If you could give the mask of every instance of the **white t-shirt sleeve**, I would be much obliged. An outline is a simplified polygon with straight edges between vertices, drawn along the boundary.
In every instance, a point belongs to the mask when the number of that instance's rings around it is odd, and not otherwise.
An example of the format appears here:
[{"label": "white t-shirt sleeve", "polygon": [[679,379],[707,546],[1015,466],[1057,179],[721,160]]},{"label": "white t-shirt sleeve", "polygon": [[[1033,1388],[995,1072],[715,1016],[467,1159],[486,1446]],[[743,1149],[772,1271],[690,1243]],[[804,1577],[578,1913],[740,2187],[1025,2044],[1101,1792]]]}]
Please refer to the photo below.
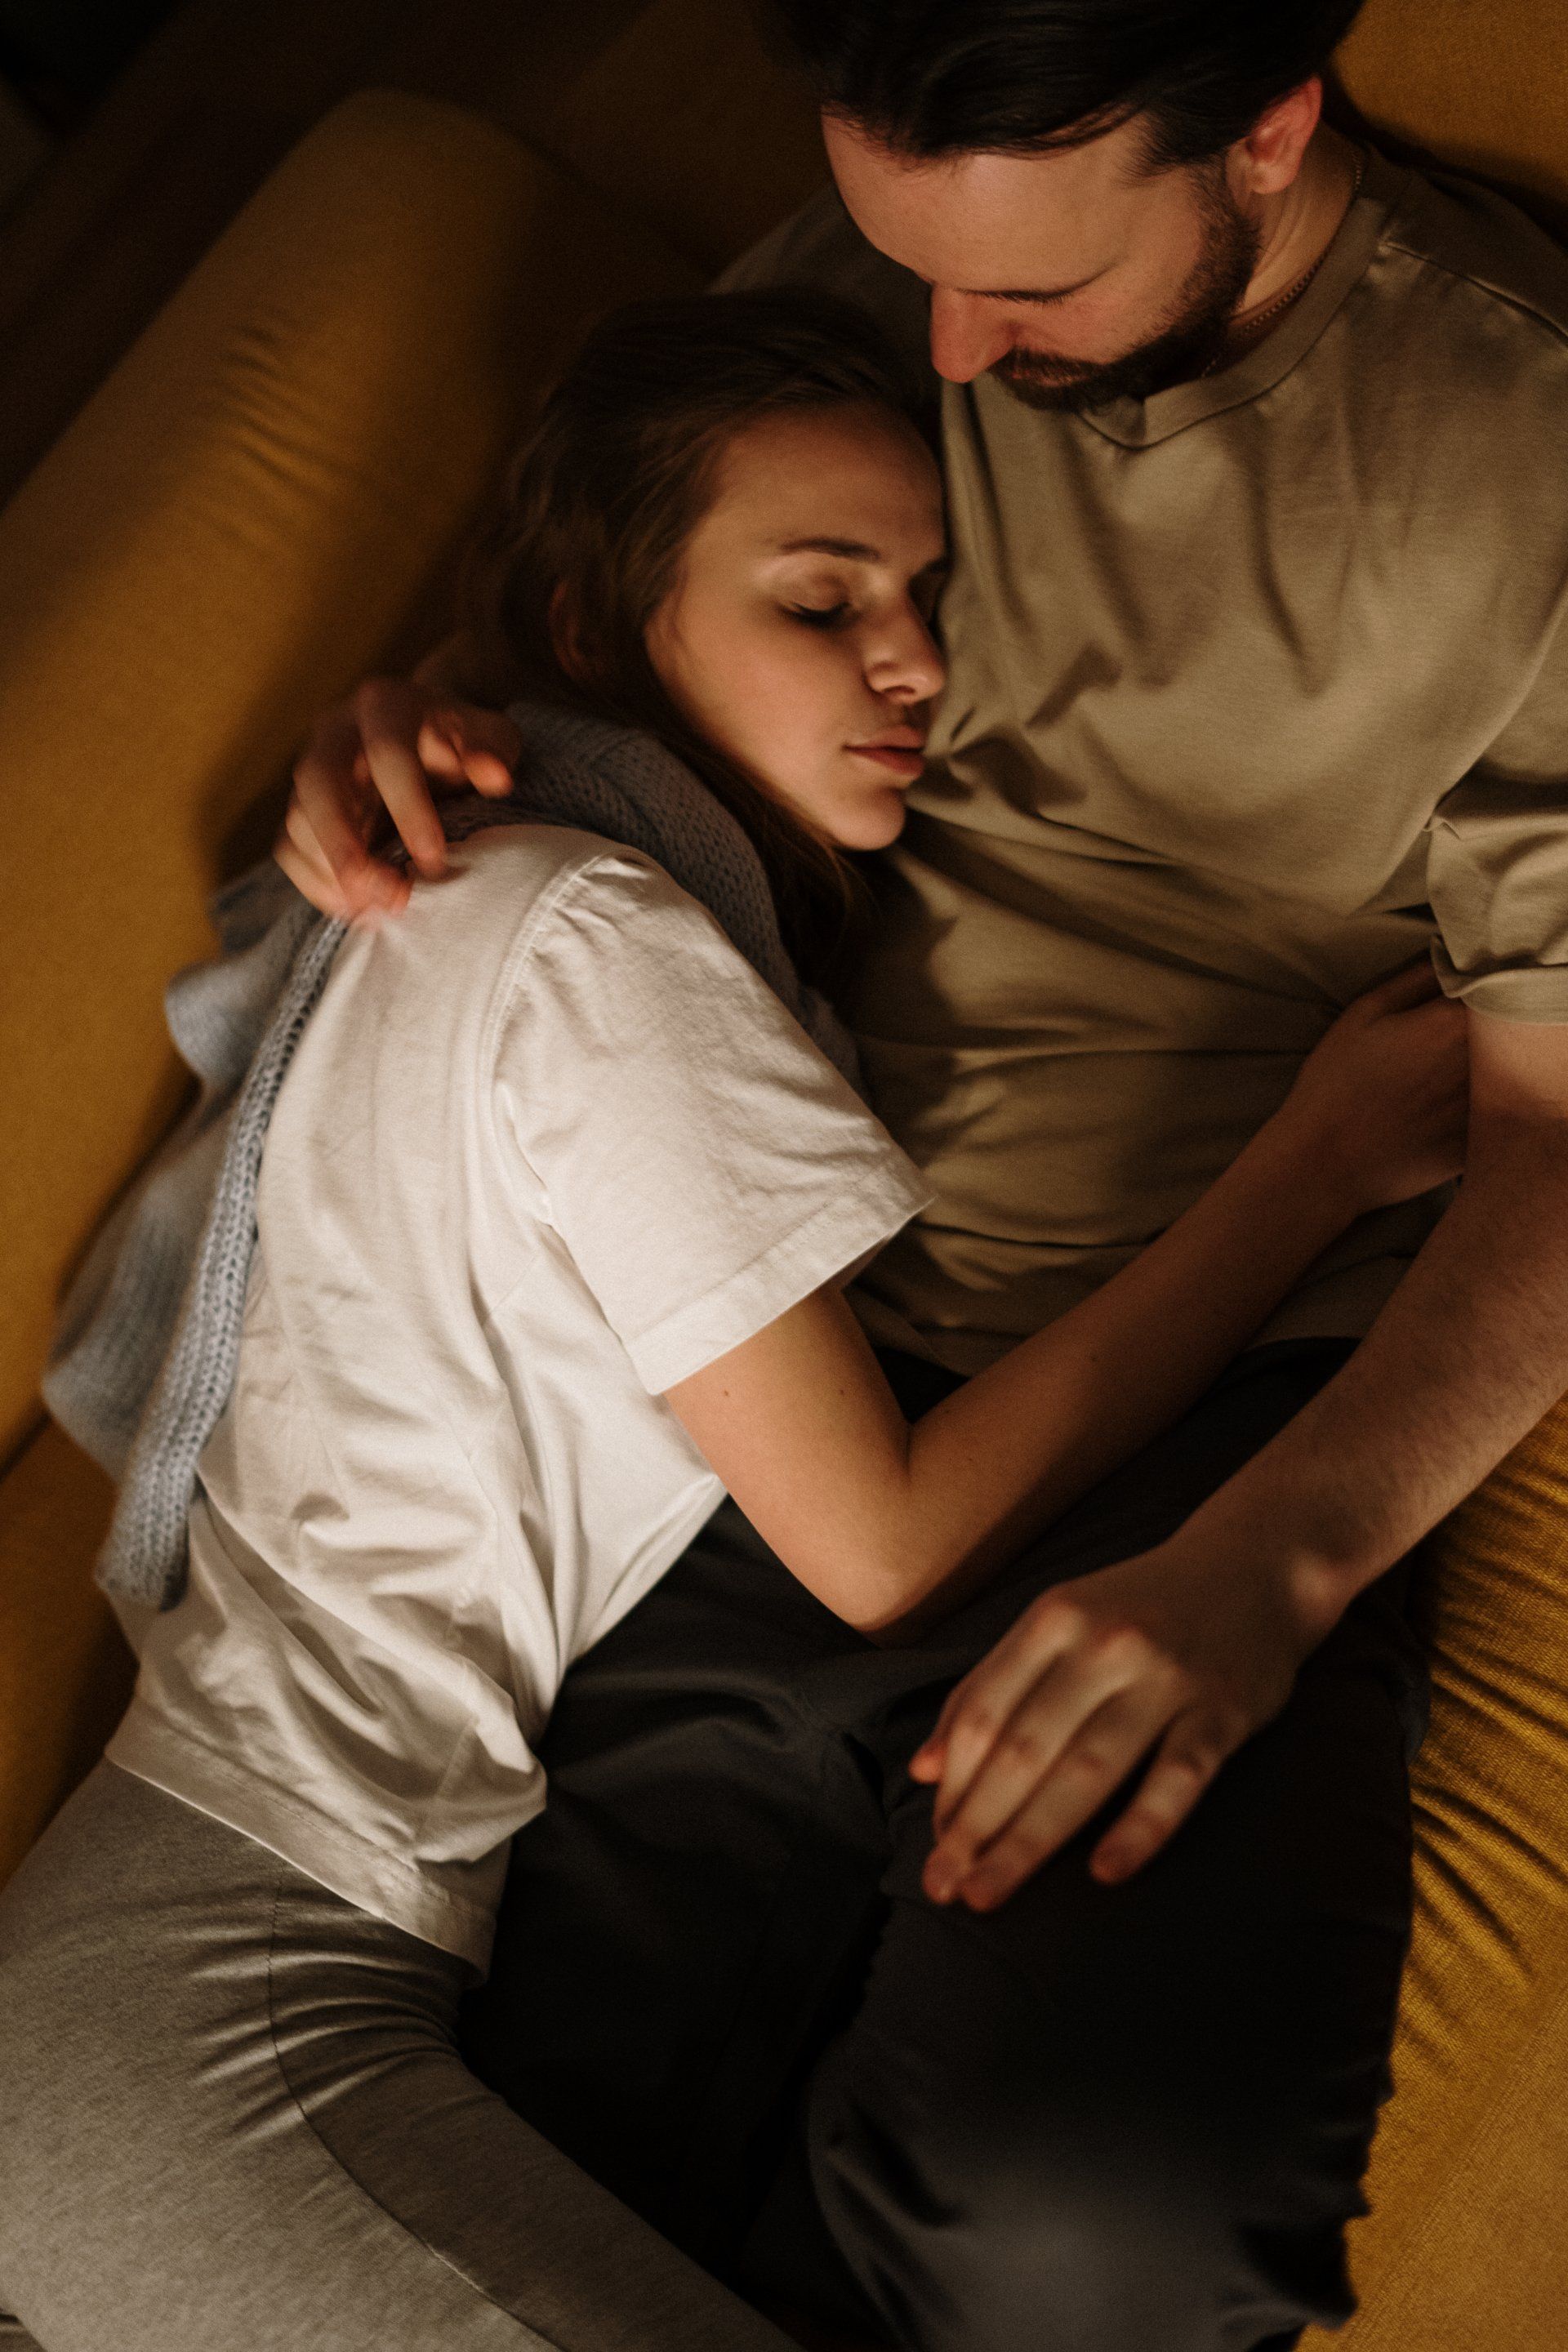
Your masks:
[{"label": "white t-shirt sleeve", "polygon": [[885,1242],[932,1197],[921,1175],[707,913],[652,862],[629,850],[611,850],[571,874],[527,928],[505,975],[496,1012],[495,1076],[499,1127],[544,1196],[541,1213],[558,1234],[648,1392],[660,1393],[702,1369]]}]

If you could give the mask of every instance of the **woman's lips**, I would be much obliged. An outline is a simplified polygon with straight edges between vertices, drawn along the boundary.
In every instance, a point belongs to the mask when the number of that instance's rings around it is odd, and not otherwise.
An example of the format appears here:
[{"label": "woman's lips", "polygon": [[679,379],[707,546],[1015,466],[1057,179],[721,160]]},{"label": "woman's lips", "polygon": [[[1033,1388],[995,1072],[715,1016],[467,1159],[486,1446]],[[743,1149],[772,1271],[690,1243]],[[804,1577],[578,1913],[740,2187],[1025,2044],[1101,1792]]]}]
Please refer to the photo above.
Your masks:
[{"label": "woman's lips", "polygon": [[924,770],[925,755],[923,750],[890,745],[853,745],[847,747],[858,756],[874,761],[910,782],[917,780]]}]

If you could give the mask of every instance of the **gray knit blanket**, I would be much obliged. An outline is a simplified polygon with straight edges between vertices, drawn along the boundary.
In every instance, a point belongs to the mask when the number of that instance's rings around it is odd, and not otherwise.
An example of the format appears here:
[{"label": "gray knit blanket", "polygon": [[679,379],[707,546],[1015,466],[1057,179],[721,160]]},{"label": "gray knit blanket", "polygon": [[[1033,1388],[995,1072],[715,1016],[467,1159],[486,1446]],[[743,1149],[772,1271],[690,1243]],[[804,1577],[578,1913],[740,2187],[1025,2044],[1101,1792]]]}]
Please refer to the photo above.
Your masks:
[{"label": "gray knit blanket", "polygon": [[[325,986],[346,926],[316,914],[269,860],[217,896],[212,910],[223,956],[176,974],[165,996],[171,1037],[201,1086],[197,1104],[102,1228],[62,1307],[43,1395],[63,1427],[121,1486],[97,1574],[106,1591],[165,1609],[184,1591],[188,1519],[201,1454],[233,1391],[256,1228],[257,1187],[269,1118],[299,1040]],[[545,822],[580,828],[645,853],[714,915],[732,942],[852,1084],[859,1084],[852,1043],[823,998],[802,983],[785,950],[763,866],[743,829],[691,772],[647,735],[540,704],[513,708],[527,747],[510,799],[459,794],[440,803],[450,840],[503,823]]]}]

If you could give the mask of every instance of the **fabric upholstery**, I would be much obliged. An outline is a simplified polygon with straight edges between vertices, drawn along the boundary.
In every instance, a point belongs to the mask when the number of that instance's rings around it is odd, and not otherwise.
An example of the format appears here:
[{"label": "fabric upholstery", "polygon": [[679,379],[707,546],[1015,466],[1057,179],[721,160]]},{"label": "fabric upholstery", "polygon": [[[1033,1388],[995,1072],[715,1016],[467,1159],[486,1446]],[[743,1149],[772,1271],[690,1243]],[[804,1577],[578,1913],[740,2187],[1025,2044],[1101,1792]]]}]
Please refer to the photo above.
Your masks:
[{"label": "fabric upholstery", "polygon": [[1338,79],[1355,108],[1382,133],[1440,159],[1452,168],[1494,181],[1526,201],[1551,226],[1568,228],[1568,25],[1560,0],[1370,0],[1337,58]]},{"label": "fabric upholstery", "polygon": [[735,0],[652,0],[552,105],[541,143],[594,186],[716,272],[824,185],[828,173],[813,103],[780,46],[758,44]]},{"label": "fabric upholstery", "polygon": [[1461,2352],[1489,2343],[1517,2352],[1555,2352],[1568,2303],[1568,2238],[1561,2220],[1568,2133],[1562,2084],[1568,2075],[1568,1405],[1563,1405],[1522,1444],[1438,1537],[1425,1610],[1435,1673],[1432,1725],[1416,1766],[1416,1919],[1394,2056],[1395,2095],[1384,2116],[1367,2184],[1373,2216],[1352,2231],[1352,2268],[1365,2307],[1344,2336],[1306,2339],[1319,2352],[1331,2341],[1357,2352]]},{"label": "fabric upholstery", "polygon": [[0,894],[0,997],[7,1005],[6,1073],[16,1100],[49,1112],[12,1125],[0,1182],[0,1460],[30,1425],[54,1295],[103,1204],[167,1123],[176,1095],[159,1007],[163,979],[209,945],[202,912],[226,835],[279,778],[310,714],[385,655],[452,549],[510,439],[521,400],[586,313],[636,289],[689,285],[692,273],[505,137],[452,109],[387,93],[351,100],[304,141],[226,233],[0,517],[0,767],[9,785],[7,855]]}]

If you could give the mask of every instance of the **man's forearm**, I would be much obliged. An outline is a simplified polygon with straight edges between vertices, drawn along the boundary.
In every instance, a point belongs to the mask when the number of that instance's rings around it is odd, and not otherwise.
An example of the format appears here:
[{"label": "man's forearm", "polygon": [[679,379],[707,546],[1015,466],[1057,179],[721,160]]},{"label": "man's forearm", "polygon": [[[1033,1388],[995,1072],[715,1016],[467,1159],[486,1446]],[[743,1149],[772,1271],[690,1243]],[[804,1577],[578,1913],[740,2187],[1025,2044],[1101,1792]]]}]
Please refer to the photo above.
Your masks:
[{"label": "man's forearm", "polygon": [[1540,1118],[1495,1121],[1478,1135],[1462,1192],[1355,1356],[1291,1423],[1187,1523],[1181,1542],[1256,1551],[1282,1562],[1309,1621],[1327,1631],[1351,1599],[1415,1545],[1474,1489],[1568,1389],[1568,1122]]}]

